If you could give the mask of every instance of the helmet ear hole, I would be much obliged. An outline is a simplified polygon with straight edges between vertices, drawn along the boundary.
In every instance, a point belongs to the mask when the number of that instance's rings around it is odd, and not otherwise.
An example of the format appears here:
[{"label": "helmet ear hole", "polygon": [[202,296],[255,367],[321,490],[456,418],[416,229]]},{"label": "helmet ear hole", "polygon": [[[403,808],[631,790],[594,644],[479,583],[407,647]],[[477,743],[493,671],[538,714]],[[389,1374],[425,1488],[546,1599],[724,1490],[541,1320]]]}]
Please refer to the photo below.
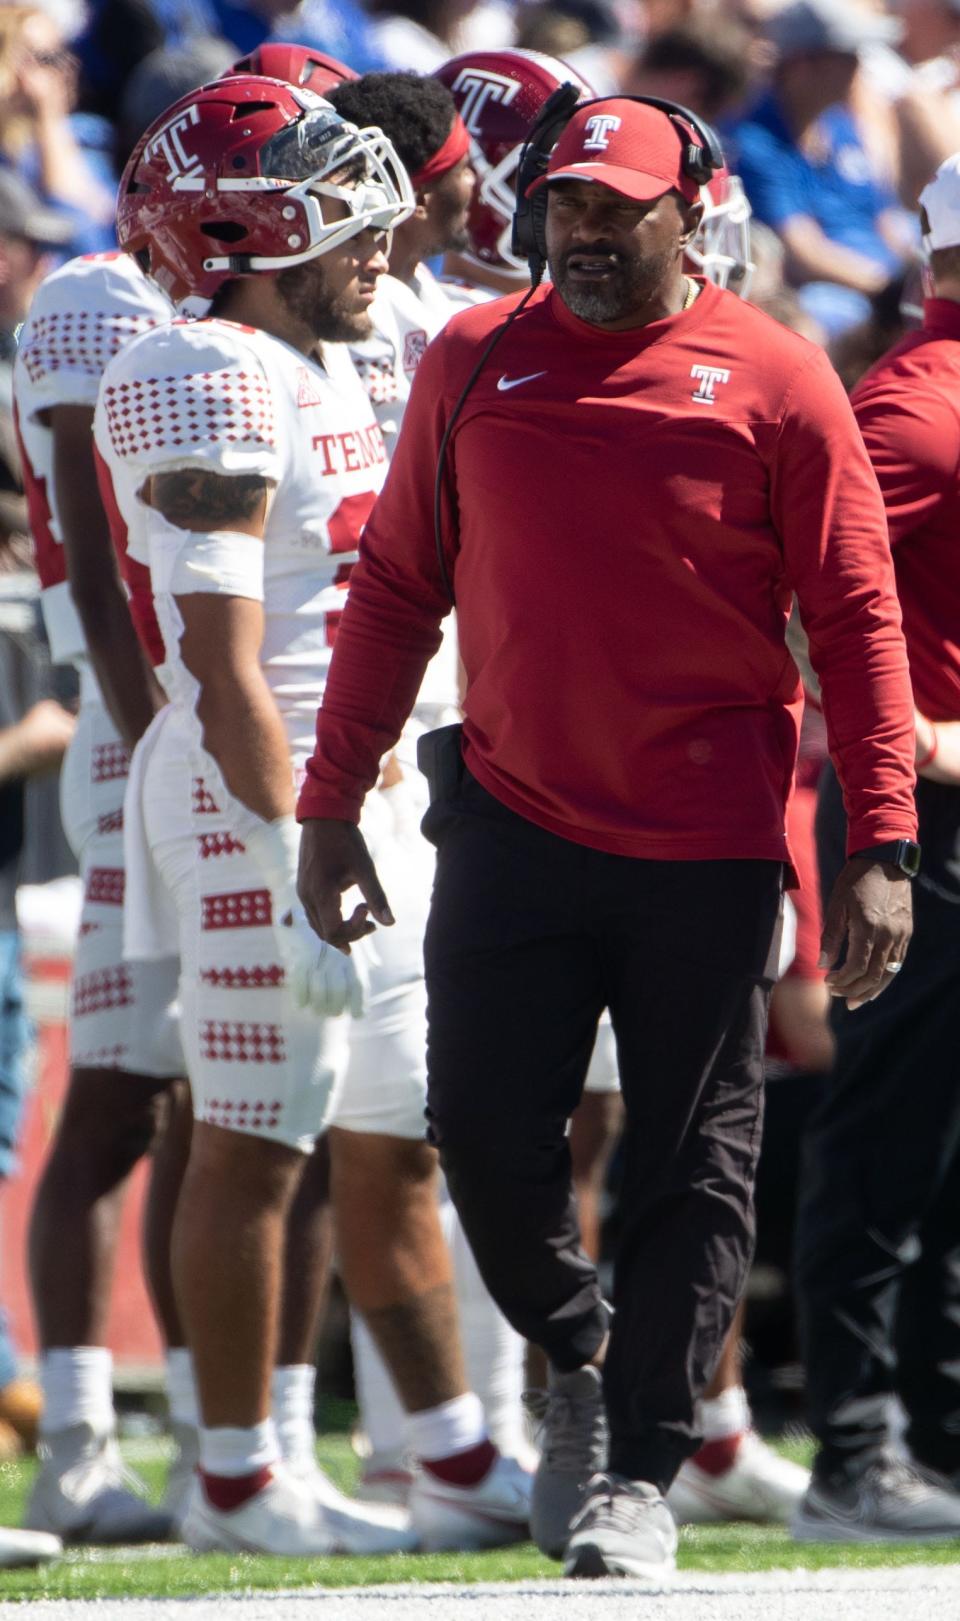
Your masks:
[{"label": "helmet ear hole", "polygon": [[202,233],[208,237],[221,242],[236,243],[249,235],[247,228],[236,222],[223,221],[221,222],[206,222],[201,224],[199,228]]}]

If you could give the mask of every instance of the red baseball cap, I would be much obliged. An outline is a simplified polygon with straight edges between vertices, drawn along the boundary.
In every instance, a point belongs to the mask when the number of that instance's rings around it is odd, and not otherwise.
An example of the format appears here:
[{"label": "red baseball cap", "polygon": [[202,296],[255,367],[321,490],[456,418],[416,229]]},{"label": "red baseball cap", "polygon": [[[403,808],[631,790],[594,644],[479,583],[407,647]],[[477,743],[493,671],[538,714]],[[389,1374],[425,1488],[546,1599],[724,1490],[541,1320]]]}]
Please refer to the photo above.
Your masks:
[{"label": "red baseball cap", "polygon": [[690,202],[699,198],[700,185],[683,170],[684,133],[667,113],[652,106],[625,98],[611,98],[599,104],[587,104],[574,113],[552,152],[545,174],[533,182],[527,190],[528,196],[548,182],[563,179],[585,180],[602,184],[635,201],[650,201],[675,188]]}]

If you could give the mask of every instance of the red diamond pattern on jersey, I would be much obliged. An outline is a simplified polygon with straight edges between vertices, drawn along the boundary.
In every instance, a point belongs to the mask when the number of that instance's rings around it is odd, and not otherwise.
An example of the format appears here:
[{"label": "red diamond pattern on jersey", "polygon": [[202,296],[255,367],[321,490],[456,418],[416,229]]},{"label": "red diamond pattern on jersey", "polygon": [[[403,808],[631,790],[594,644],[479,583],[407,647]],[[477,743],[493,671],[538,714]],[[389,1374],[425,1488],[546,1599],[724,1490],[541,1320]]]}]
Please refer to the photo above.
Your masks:
[{"label": "red diamond pattern on jersey", "polygon": [[91,754],[91,780],[96,783],[125,779],[129,774],[130,752],[120,741],[94,745]]},{"label": "red diamond pattern on jersey", "polygon": [[219,856],[245,852],[245,845],[228,832],[219,832],[198,835],[199,852],[201,859],[207,859]]},{"label": "red diamond pattern on jersey", "polygon": [[201,929],[205,931],[270,926],[272,919],[270,891],[267,889],[252,890],[203,896],[201,900]]},{"label": "red diamond pattern on jersey", "polygon": [[374,405],[383,405],[395,403],[399,396],[399,389],[396,377],[389,361],[358,357],[356,363],[369,398]]},{"label": "red diamond pattern on jersey", "polygon": [[121,808],[97,817],[97,830],[99,834],[104,835],[123,831],[123,809]]},{"label": "red diamond pattern on jersey", "polygon": [[265,967],[208,968],[200,971],[200,981],[222,989],[237,990],[276,988],[284,984],[284,969],[279,965],[272,965]]},{"label": "red diamond pattern on jersey", "polygon": [[32,324],[28,344],[20,351],[29,380],[35,385],[51,374],[63,370],[78,371],[99,378],[109,360],[134,337],[157,324],[157,317],[124,315],[95,311],[56,312],[39,316]]},{"label": "red diamond pattern on jersey", "polygon": [[[208,1060],[235,1063],[278,1064],[287,1061],[282,1027],[278,1024],[242,1021],[203,1020],[200,1026],[201,1055]],[[281,1104],[277,1102],[271,1106],[279,1110]],[[225,1103],[210,1107],[227,1108]]]},{"label": "red diamond pattern on jersey", "polygon": [[192,798],[192,811],[194,815],[213,814],[219,814],[219,808],[212,796],[207,789],[203,778],[198,777],[193,779]]},{"label": "red diamond pattern on jersey", "polygon": [[132,980],[129,969],[123,965],[97,970],[75,978],[73,988],[73,1015],[77,1018],[115,1008],[132,1005],[134,999]]},{"label": "red diamond pattern on jersey", "polygon": [[279,1125],[281,1104],[279,1100],[268,1101],[259,1099],[236,1103],[232,1100],[212,1100],[202,1107],[198,1117],[209,1123],[237,1131],[247,1130],[255,1133],[264,1127],[273,1128]]},{"label": "red diamond pattern on jersey", "polygon": [[124,897],[125,874],[123,869],[105,868],[92,868],[87,879],[85,895],[86,901],[109,905],[122,906]]},{"label": "red diamond pattern on jersey", "polygon": [[275,431],[272,400],[266,379],[253,373],[218,371],[123,382],[105,387],[103,399],[113,449],[120,458],[159,448],[165,449],[222,443],[275,446]]}]

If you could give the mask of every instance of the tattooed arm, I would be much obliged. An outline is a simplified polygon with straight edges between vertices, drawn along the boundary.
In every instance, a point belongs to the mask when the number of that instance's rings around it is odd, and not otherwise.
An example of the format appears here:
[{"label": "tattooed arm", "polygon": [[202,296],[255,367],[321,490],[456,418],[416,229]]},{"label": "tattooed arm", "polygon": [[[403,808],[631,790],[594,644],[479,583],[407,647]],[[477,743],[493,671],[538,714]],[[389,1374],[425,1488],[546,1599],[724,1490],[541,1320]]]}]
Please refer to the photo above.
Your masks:
[{"label": "tattooed arm", "polygon": [[178,528],[198,532],[228,529],[263,537],[270,486],[267,480],[258,475],[226,476],[203,470],[186,469],[152,476],[140,497]]},{"label": "tattooed arm", "polygon": [[[175,597],[184,625],[181,647],[182,659],[201,687],[197,711],[203,730],[204,745],[216,761],[230,793],[267,822],[293,812],[294,792],[289,749],[283,723],[259,663],[264,623],[262,602],[253,598],[199,591]],[[263,539],[270,487],[261,476],[227,476],[194,469],[153,475],[141,497],[176,527],[198,533],[230,531]]]}]

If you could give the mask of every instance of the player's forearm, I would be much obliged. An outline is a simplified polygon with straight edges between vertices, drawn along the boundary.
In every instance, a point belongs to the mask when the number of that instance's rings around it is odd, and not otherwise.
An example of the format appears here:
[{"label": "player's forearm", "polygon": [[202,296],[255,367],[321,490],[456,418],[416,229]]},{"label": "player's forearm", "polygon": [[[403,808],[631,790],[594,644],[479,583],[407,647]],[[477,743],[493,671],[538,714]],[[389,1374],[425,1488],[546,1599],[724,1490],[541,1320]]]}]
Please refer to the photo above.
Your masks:
[{"label": "player's forearm", "polygon": [[126,597],[117,580],[94,582],[95,588],[74,589],[72,594],[82,625],[90,659],[111,718],[128,746],[133,747],[165,701],[163,692],[145,656],[132,622]]},{"label": "player's forearm", "polygon": [[133,625],[97,477],[92,438],[93,411],[87,406],[59,405],[50,410],[55,488],[70,590],[83,630],[87,649],[110,715],[126,743],[133,747],[163,703],[163,694],[143,653]]},{"label": "player's forearm", "polygon": [[259,667],[238,672],[234,665],[203,683],[196,710],[203,730],[203,745],[216,761],[227,788],[234,797],[268,823],[293,812],[295,799],[291,758],[282,719]]}]

